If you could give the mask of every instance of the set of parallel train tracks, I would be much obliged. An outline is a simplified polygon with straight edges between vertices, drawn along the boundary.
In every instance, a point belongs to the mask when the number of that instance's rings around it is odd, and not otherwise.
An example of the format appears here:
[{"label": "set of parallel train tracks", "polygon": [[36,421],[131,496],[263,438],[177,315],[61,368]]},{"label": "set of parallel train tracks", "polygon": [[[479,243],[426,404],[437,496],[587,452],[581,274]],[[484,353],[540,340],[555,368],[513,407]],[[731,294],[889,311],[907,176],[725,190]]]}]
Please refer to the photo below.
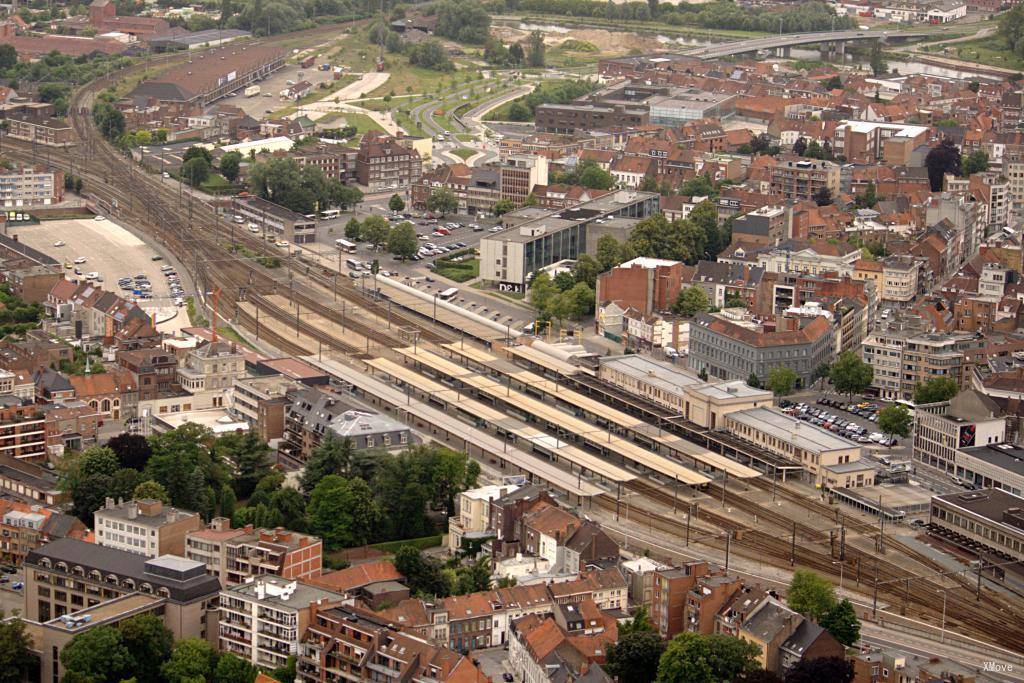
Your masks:
[{"label": "set of parallel train tracks", "polygon": [[[414,330],[420,343],[440,344],[457,340],[455,336],[414,313],[392,306],[335,274],[327,275],[320,266],[286,255],[284,268],[268,269],[233,248],[236,243],[257,254],[281,258],[281,250],[241,229],[230,235],[215,209],[143,171],[102,137],[92,121],[91,106],[99,92],[133,74],[184,58],[174,54],[137,64],[84,85],[73,95],[69,115],[77,141],[69,150],[47,151],[47,164],[82,178],[86,195],[95,206],[146,234],[178,259],[199,292],[221,290],[226,307],[221,315],[285,353],[300,355],[315,353],[301,337],[314,340],[323,349],[362,359],[368,356],[371,342],[378,349],[409,345],[401,330]],[[1024,615],[1009,610],[998,594],[984,589],[976,600],[970,576],[951,576],[961,590],[944,585],[934,577],[947,569],[911,547],[888,537],[887,553],[906,556],[925,569],[906,584],[907,568],[846,541],[843,548],[845,570],[857,569],[860,584],[879,583],[878,596],[893,605],[901,605],[908,615],[938,623],[939,591],[947,590],[949,625],[972,637],[1016,649],[1024,642]],[[702,544],[722,549],[726,532],[735,551],[786,568],[792,562],[830,576],[839,576],[833,538],[770,507],[728,490],[730,506],[758,517],[756,528],[705,504],[690,521]],[[682,538],[686,528],[680,517],[632,507],[630,522]],[[834,518],[836,508],[780,486],[774,487],[777,494],[813,514]],[[39,164],[42,150],[30,143],[5,138],[2,153],[18,162]],[[673,494],[655,483],[639,479],[631,487],[640,494],[663,505],[676,504]],[[334,302],[339,298],[365,312],[394,323],[385,328],[358,315],[345,315]],[[869,522],[846,519],[846,532],[863,537],[878,535],[878,526]],[[331,323],[339,332],[302,320],[303,310]],[[242,305],[246,302],[279,325],[271,329]],[[302,32],[312,37],[339,31],[337,25]],[[713,498],[721,494],[721,484],[711,484],[709,493]],[[762,488],[772,487],[770,482],[752,480],[751,485]],[[598,504],[615,508],[615,500],[604,498]],[[288,299],[288,306],[270,298],[274,295]],[[270,38],[247,43],[274,42]],[[788,535],[792,527],[796,543]]]}]

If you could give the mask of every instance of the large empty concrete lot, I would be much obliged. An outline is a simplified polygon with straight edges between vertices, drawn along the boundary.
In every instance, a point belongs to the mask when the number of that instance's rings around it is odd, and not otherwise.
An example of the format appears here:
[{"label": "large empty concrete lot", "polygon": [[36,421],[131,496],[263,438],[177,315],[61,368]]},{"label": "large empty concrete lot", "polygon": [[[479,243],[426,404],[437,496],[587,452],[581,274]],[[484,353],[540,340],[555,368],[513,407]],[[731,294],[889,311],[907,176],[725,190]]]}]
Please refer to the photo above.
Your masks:
[{"label": "large empty concrete lot", "polygon": [[[132,292],[120,290],[117,283],[119,278],[144,274],[148,276],[153,288],[152,299],[138,302],[144,309],[157,315],[158,322],[172,316],[171,320],[158,324],[159,331],[174,332],[189,324],[184,308],[179,309],[173,304],[166,278],[159,269],[168,261],[153,261],[152,256],[160,253],[111,220],[72,219],[68,220],[44,221],[38,225],[18,228],[17,234],[20,241],[64,263],[70,263],[79,257],[86,257],[86,263],[75,266],[81,270],[83,276],[77,276],[72,269],[63,269],[66,277],[84,280],[85,273],[98,272],[105,280],[98,286],[131,299]],[[64,241],[66,246],[54,247],[56,241]],[[186,283],[182,283],[186,286],[186,295],[190,294]]]}]

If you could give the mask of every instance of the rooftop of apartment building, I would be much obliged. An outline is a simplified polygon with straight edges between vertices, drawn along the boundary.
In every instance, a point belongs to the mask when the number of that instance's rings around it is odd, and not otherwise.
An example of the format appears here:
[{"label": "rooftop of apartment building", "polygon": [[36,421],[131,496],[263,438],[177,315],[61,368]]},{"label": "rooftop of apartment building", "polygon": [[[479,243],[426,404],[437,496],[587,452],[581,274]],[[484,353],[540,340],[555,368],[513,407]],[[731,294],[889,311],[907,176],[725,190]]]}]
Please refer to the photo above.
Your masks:
[{"label": "rooftop of apartment building", "polygon": [[189,518],[198,517],[198,513],[182,510],[172,507],[166,507],[162,501],[153,499],[138,499],[126,501],[119,500],[115,502],[113,498],[107,496],[104,506],[96,512],[104,516],[133,522],[135,524],[156,527],[177,522]]},{"label": "rooftop of apartment building", "polygon": [[263,575],[250,582],[228,588],[223,591],[237,597],[270,605],[285,610],[301,610],[313,603],[326,602],[339,602],[344,598],[342,594],[310,584],[269,575]]}]

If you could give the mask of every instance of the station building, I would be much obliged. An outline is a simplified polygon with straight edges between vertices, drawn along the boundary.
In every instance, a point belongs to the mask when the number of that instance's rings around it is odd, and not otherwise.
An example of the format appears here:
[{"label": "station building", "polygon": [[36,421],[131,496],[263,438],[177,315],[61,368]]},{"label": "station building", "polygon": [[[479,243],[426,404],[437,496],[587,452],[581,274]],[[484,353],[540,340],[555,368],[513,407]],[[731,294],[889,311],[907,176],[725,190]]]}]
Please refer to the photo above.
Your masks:
[{"label": "station building", "polygon": [[932,500],[930,519],[931,528],[941,536],[946,537],[960,545],[983,550],[1008,560],[1024,561],[1024,498],[1007,492],[995,489],[982,490],[936,496]]}]

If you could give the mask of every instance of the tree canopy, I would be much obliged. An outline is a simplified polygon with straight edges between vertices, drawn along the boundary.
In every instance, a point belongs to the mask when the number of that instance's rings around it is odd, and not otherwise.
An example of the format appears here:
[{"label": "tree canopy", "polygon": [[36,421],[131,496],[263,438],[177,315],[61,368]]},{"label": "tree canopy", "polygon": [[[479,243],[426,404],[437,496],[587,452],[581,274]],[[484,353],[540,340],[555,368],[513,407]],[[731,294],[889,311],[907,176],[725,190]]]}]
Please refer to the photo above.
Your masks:
[{"label": "tree canopy", "polygon": [[912,418],[907,406],[900,404],[889,404],[881,409],[878,414],[877,423],[882,432],[891,436],[907,437],[910,433],[910,429],[912,422]]},{"label": "tree canopy", "polygon": [[794,389],[798,380],[797,374],[792,368],[780,365],[773,368],[769,371],[766,387],[772,391],[776,396],[785,396],[790,394]]},{"label": "tree canopy", "polygon": [[938,377],[927,380],[925,383],[918,383],[914,392],[914,404],[920,405],[951,400],[959,392],[959,387],[957,383],[953,378],[947,377]]},{"label": "tree canopy", "polygon": [[704,289],[697,285],[692,285],[681,291],[673,305],[673,312],[679,315],[691,317],[699,313],[703,313],[710,310],[710,301]]},{"label": "tree canopy", "polygon": [[805,614],[818,622],[836,603],[835,588],[829,580],[821,575],[809,570],[798,569],[794,573],[787,594],[787,603],[790,608],[798,613]]},{"label": "tree canopy", "polygon": [[850,395],[863,393],[871,385],[873,378],[873,368],[862,360],[853,351],[846,351],[841,353],[836,361],[832,366],[829,375],[830,380],[836,391]]},{"label": "tree canopy", "polygon": [[685,632],[674,637],[668,644],[660,660],[657,673],[657,683],[718,683],[732,680],[744,672],[754,671],[759,668],[756,658],[759,651],[756,645],[744,640],[720,634],[707,635]]}]

